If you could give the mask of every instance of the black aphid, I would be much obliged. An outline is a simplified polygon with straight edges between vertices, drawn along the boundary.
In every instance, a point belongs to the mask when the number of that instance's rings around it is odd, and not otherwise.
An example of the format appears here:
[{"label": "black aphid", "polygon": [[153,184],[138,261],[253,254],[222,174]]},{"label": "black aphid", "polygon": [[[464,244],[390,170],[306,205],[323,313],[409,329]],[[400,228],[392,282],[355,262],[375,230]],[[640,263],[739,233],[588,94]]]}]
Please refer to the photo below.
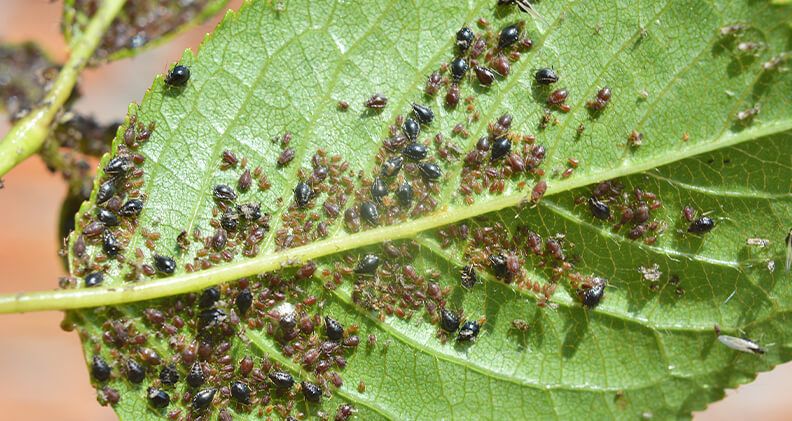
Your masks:
[{"label": "black aphid", "polygon": [[398,174],[402,167],[404,159],[400,155],[389,159],[383,163],[380,173],[381,177],[392,177]]},{"label": "black aphid", "polygon": [[492,144],[491,157],[491,161],[495,161],[500,159],[504,157],[510,153],[512,144],[508,138],[504,137],[495,140]]},{"label": "black aphid", "polygon": [[185,380],[189,386],[194,387],[198,387],[202,385],[205,380],[205,376],[202,368],[199,362],[194,362]]},{"label": "black aphid", "polygon": [[343,325],[336,320],[328,316],[325,316],[325,328],[327,337],[331,340],[336,341],[343,339],[344,329]]},{"label": "black aphid", "polygon": [[421,174],[425,180],[429,181],[433,181],[438,179],[442,177],[442,172],[440,168],[437,164],[433,163],[419,163],[418,168]]},{"label": "black aphid", "polygon": [[103,281],[104,276],[102,272],[95,272],[88,274],[85,278],[85,286],[88,287],[93,287],[98,285],[102,283]]},{"label": "black aphid", "polygon": [[169,365],[164,367],[163,367],[159,374],[159,378],[162,384],[167,385],[173,385],[177,383],[179,379],[179,374],[174,365]]},{"label": "black aphid", "polygon": [[462,326],[458,334],[457,339],[459,341],[470,341],[476,338],[480,330],[480,326],[477,321],[466,321]]},{"label": "black aphid", "polygon": [[276,371],[269,374],[270,379],[277,389],[290,389],[294,384],[294,380],[291,374],[284,372]]},{"label": "black aphid", "polygon": [[373,274],[377,269],[381,263],[380,259],[377,255],[371,254],[367,254],[359,261],[354,269],[355,273],[362,274]]},{"label": "black aphid", "polygon": [[695,234],[704,234],[712,230],[715,224],[714,220],[706,216],[702,216],[692,222],[689,226],[687,232]]},{"label": "black aphid", "polygon": [[303,182],[299,182],[296,186],[294,190],[294,196],[295,202],[299,208],[303,208],[307,206],[313,196],[313,191],[309,185]]},{"label": "black aphid", "polygon": [[322,393],[321,387],[315,384],[306,381],[302,381],[301,386],[303,395],[308,402],[317,403],[321,401]]},{"label": "black aphid", "polygon": [[608,220],[611,214],[610,209],[607,204],[604,203],[592,195],[588,200],[588,204],[590,211],[594,217],[603,220]]},{"label": "black aphid", "polygon": [[111,180],[106,181],[100,185],[96,198],[96,204],[101,204],[107,201],[115,194],[116,190],[114,182]]},{"label": "black aphid", "polygon": [[238,294],[235,300],[235,304],[240,314],[244,315],[249,308],[252,304],[253,298],[251,291],[249,289],[245,288]]},{"label": "black aphid", "polygon": [[234,191],[232,187],[227,185],[221,184],[215,186],[213,190],[213,195],[216,200],[223,201],[232,201],[236,199],[238,195]]},{"label": "black aphid", "polygon": [[428,107],[413,102],[412,107],[414,114],[417,119],[421,124],[428,125],[432,123],[434,116],[433,111]]},{"label": "black aphid", "polygon": [[123,205],[119,211],[119,215],[127,217],[139,215],[143,208],[143,201],[139,199],[130,199]]},{"label": "black aphid", "polygon": [[454,59],[450,64],[450,69],[452,77],[454,81],[458,81],[462,79],[465,75],[469,68],[467,60],[461,57]]},{"label": "black aphid", "polygon": [[199,308],[208,308],[213,306],[215,302],[220,299],[220,290],[216,287],[211,287],[204,290],[201,295],[199,299]]},{"label": "black aphid", "polygon": [[223,321],[226,319],[226,314],[223,310],[215,308],[211,308],[203,310],[199,313],[198,324],[199,330],[202,330],[210,328]]},{"label": "black aphid", "polygon": [[535,80],[537,84],[543,85],[547,85],[552,84],[558,82],[559,78],[553,69],[547,68],[543,68],[538,70],[535,74]]},{"label": "black aphid", "polygon": [[250,393],[251,391],[249,387],[246,383],[239,381],[233,381],[230,386],[230,390],[232,398],[241,403],[246,405],[250,404]]},{"label": "black aphid", "polygon": [[460,277],[462,286],[466,288],[472,288],[477,282],[477,276],[474,267],[471,265],[467,265],[462,268]]},{"label": "black aphid", "polygon": [[164,274],[171,274],[175,272],[176,266],[176,262],[171,257],[159,255],[154,255],[154,261],[156,269],[160,272]]},{"label": "black aphid", "polygon": [[103,250],[108,256],[113,257],[119,253],[121,247],[120,243],[110,230],[104,231],[103,240],[103,245],[102,243]]},{"label": "black aphid", "polygon": [[111,211],[107,209],[103,208],[99,208],[97,215],[97,219],[101,222],[108,226],[116,226],[119,222],[117,216]]},{"label": "black aphid", "polygon": [[460,51],[460,52],[464,53],[471,45],[475,36],[475,35],[471,28],[467,27],[463,27],[456,33],[456,44]]},{"label": "black aphid", "polygon": [[103,382],[109,379],[111,374],[111,369],[107,363],[102,357],[97,355],[93,357],[92,361],[91,370],[91,374],[94,379],[98,381]]},{"label": "black aphid", "polygon": [[140,364],[133,360],[128,360],[126,368],[126,377],[130,382],[134,384],[138,384],[142,382],[145,378],[145,370]]},{"label": "black aphid", "polygon": [[454,313],[447,309],[443,308],[440,311],[440,325],[442,329],[450,333],[456,332],[460,324],[460,320],[457,314]]},{"label": "black aphid", "polygon": [[360,213],[364,220],[368,223],[373,226],[379,225],[380,219],[379,213],[377,208],[375,204],[371,202],[365,202],[360,205]]},{"label": "black aphid", "polygon": [[407,118],[403,126],[403,130],[404,134],[409,140],[414,142],[417,138],[420,132],[420,124],[412,118]]},{"label": "black aphid", "polygon": [[374,200],[381,203],[382,198],[388,195],[389,191],[386,183],[380,177],[375,178],[370,190],[371,195]]},{"label": "black aphid", "polygon": [[496,277],[501,278],[505,278],[508,274],[507,258],[501,254],[495,254],[489,256],[490,265],[492,270]]},{"label": "black aphid", "polygon": [[507,48],[519,40],[520,32],[520,28],[516,25],[511,25],[504,28],[501,32],[499,36],[498,48],[501,49]]},{"label": "black aphid", "polygon": [[428,149],[425,145],[415,142],[408,145],[403,149],[402,153],[404,157],[413,161],[419,161],[425,159],[428,153]]},{"label": "black aphid", "polygon": [[181,86],[185,85],[188,81],[190,77],[190,71],[188,67],[183,65],[177,65],[173,67],[165,78],[165,83],[171,86]]},{"label": "black aphid", "polygon": [[154,408],[160,409],[168,406],[170,402],[170,398],[167,393],[159,389],[153,387],[149,387],[147,391],[147,396],[149,404]]},{"label": "black aphid", "polygon": [[595,277],[591,281],[591,287],[584,287],[579,290],[578,294],[582,304],[588,308],[595,308],[600,302],[604,295],[607,280],[602,278]]},{"label": "black aphid", "polygon": [[229,231],[233,231],[237,228],[239,220],[239,216],[237,212],[234,208],[228,208],[223,214],[221,218],[221,225],[224,229]]},{"label": "black aphid", "polygon": [[413,190],[411,184],[406,181],[400,185],[397,189],[396,194],[397,199],[402,206],[406,207],[410,206],[412,201],[413,195]]},{"label": "black aphid", "polygon": [[117,156],[109,161],[104,170],[105,174],[109,176],[114,177],[125,174],[131,169],[132,165],[127,157],[123,156]]},{"label": "black aphid", "polygon": [[206,408],[210,406],[214,397],[216,393],[216,388],[210,388],[201,391],[197,393],[193,398],[192,402],[192,406],[194,410],[201,410]]}]

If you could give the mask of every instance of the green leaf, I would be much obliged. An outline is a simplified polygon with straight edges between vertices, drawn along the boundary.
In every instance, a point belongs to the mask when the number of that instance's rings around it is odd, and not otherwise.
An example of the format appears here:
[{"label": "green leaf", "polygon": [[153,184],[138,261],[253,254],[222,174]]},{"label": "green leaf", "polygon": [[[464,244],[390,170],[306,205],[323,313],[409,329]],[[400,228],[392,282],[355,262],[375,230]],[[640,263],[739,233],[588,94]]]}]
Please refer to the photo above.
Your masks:
[{"label": "green leaf", "polygon": [[[124,201],[138,192],[145,204],[141,214],[109,229],[120,240],[122,260],[107,260],[100,240],[86,237],[86,227],[96,219],[96,195],[82,207],[71,243],[71,268],[78,286],[94,270],[105,273],[103,286],[61,292],[60,308],[121,304],[69,312],[66,326],[78,329],[88,361],[100,354],[112,368],[112,379],[96,382],[101,402],[120,391],[115,409],[121,418],[141,419],[191,411],[184,394],[197,392],[181,381],[174,387],[159,385],[158,372],[171,362],[184,380],[194,353],[203,354],[212,373],[203,389],[244,381],[255,391],[253,407],[239,405],[220,389],[213,401],[211,413],[253,419],[264,413],[332,416],[345,402],[355,406],[359,419],[582,418],[684,418],[723,396],[724,389],[753,380],[755,374],[792,358],[788,320],[792,304],[784,243],[792,216],[792,167],[789,160],[792,77],[783,70],[791,9],[762,2],[537,2],[538,17],[486,3],[373,1],[292,3],[284,12],[264,2],[250,3],[227,17],[201,47],[198,57],[188,52],[181,59],[193,75],[185,88],[170,87],[158,78],[117,136],[115,155],[140,154],[146,160],[118,184]],[[397,116],[407,116],[412,102],[430,105],[436,117],[420,136],[444,174],[436,184],[423,181],[414,167],[399,174],[430,199],[415,200],[408,215],[390,200],[379,206],[384,225],[355,232],[322,208],[346,195],[341,211],[367,202],[370,183],[389,153],[382,147]],[[480,16],[491,22],[489,29],[473,27],[493,45],[501,28],[521,20],[534,45],[511,64],[511,73],[485,89],[472,77],[459,82],[462,100],[456,108],[442,106],[447,86],[435,98],[422,93],[428,75],[455,57],[454,34],[464,24],[473,25]],[[223,214],[211,193],[218,183],[236,187],[243,163],[221,170],[223,151],[231,151],[252,170],[260,166],[270,185],[239,193],[238,203],[260,202],[264,217],[233,230],[228,262],[208,244]],[[541,144],[548,150],[540,169],[504,176],[504,161],[490,162],[486,154],[479,170],[495,169],[486,182],[464,159],[503,113],[512,114],[511,133],[515,152]],[[325,341],[322,316],[331,316],[360,338],[360,345],[325,349],[326,373],[305,362],[305,354]],[[549,110],[549,125],[541,130],[549,90],[533,84],[534,70],[553,66],[569,92],[570,113]],[[471,321],[487,317],[477,340],[462,343],[439,328],[436,308],[443,306]],[[325,386],[322,404],[308,404],[297,389],[279,393],[265,375],[276,369]],[[294,208],[292,189],[313,174],[313,160],[332,169],[305,210]],[[212,305],[227,315],[217,326],[200,326],[199,289],[220,283],[220,299]],[[741,353],[718,342],[715,325],[726,335],[750,337],[767,350],[765,355]],[[577,294],[594,277],[609,279],[601,304],[589,310],[581,305]],[[690,234],[681,212],[687,207],[716,220],[714,230],[703,235]],[[123,379],[127,360],[151,361],[151,349],[160,356],[139,386]],[[488,260],[498,252],[518,261],[519,269],[504,283]],[[612,220],[594,219],[585,202],[595,189],[610,205]],[[175,257],[176,274],[145,276],[154,254]],[[146,406],[146,387],[160,387],[172,395],[172,405],[161,411]],[[376,253],[385,261],[373,275],[352,273],[365,253]],[[527,229],[559,244],[565,258],[557,260],[547,244],[532,253]],[[624,209],[639,209],[639,197],[650,209],[647,221],[618,224]],[[597,114],[585,106],[605,84],[614,92],[609,104]],[[293,305],[304,333],[292,338],[279,319],[291,309]],[[481,281],[468,290],[460,286],[460,267],[473,263]],[[503,190],[465,196],[461,185],[500,182]],[[241,316],[233,303],[246,286],[253,292],[254,307]],[[377,91],[390,98],[383,112],[365,109],[361,103]],[[527,200],[538,181],[547,180],[548,192],[538,204]],[[737,23],[748,27],[736,36],[722,36],[720,28]],[[260,373],[244,375],[238,362],[249,356]],[[294,148],[294,160],[280,167],[276,162],[286,147]],[[267,229],[259,244],[243,244],[258,227]],[[741,42],[763,43],[756,54],[739,51]],[[628,146],[630,132],[643,133],[642,146]],[[131,141],[151,124],[156,126],[147,141]],[[767,247],[746,245],[747,238],[769,239]],[[463,153],[442,158],[452,142]],[[74,252],[80,241],[88,242],[84,257]],[[756,107],[761,111],[750,119],[739,113]],[[639,224],[648,232],[629,240]],[[763,68],[775,57],[781,57],[776,68]],[[327,222],[327,237],[322,237],[319,222]],[[349,101],[348,111],[339,110],[338,101]],[[336,371],[344,384],[331,386]],[[95,186],[110,179],[101,173]]]},{"label": "green leaf", "polygon": [[[164,1],[140,0],[127,0],[123,10],[116,18],[97,49],[93,57],[95,61],[114,60],[132,56],[140,52],[165,42],[182,32],[209,19],[217,13],[226,5],[228,0]],[[66,0],[64,4],[62,30],[68,43],[83,31],[98,7],[99,2],[95,0]]]}]

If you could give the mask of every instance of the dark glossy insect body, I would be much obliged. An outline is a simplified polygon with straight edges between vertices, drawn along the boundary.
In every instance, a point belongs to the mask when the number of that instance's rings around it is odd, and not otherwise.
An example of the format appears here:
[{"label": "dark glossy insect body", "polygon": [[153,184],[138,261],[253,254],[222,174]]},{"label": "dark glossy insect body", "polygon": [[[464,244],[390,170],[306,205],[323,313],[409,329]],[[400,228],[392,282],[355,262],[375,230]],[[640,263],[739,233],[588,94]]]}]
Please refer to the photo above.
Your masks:
[{"label": "dark glossy insect body", "polygon": [[402,206],[406,207],[410,206],[412,201],[413,195],[413,190],[411,184],[406,181],[400,185],[396,191],[396,195],[397,199]]},{"label": "dark glossy insect body", "polygon": [[109,161],[104,170],[105,174],[111,177],[123,176],[125,174],[131,169],[132,165],[129,160],[129,159],[124,156],[117,156]]},{"label": "dark glossy insect body", "polygon": [[238,225],[239,218],[238,214],[234,208],[228,208],[223,214],[221,218],[221,225],[225,230],[232,231],[236,229]]},{"label": "dark glossy insect body", "polygon": [[583,305],[589,308],[594,308],[599,304],[604,295],[607,280],[602,278],[595,277],[591,281],[591,286],[587,288],[581,288],[578,292],[579,297]]},{"label": "dark glossy insect body", "polygon": [[543,68],[538,70],[535,74],[535,83],[542,85],[547,85],[555,83],[560,79],[553,69]]},{"label": "dark glossy insect body", "polygon": [[495,161],[500,159],[504,157],[510,153],[512,144],[508,138],[504,137],[495,140],[492,145],[491,157],[491,161]]},{"label": "dark glossy insect body", "polygon": [[457,337],[457,341],[470,341],[476,338],[479,333],[480,329],[480,325],[475,321],[466,321],[462,326],[459,332]]},{"label": "dark glossy insect body", "polygon": [[379,110],[383,108],[387,105],[388,101],[387,97],[386,97],[378,93],[375,94],[364,103],[364,107],[365,106],[372,109]]},{"label": "dark glossy insect body", "polygon": [[354,269],[355,273],[362,274],[371,274],[375,273],[381,262],[379,256],[372,254],[367,254],[359,261]]},{"label": "dark glossy insect body", "polygon": [[477,282],[477,276],[474,267],[471,265],[467,265],[462,268],[461,273],[461,282],[462,286],[469,289],[473,287]]},{"label": "dark glossy insect body", "polygon": [[452,84],[448,89],[445,98],[445,103],[447,106],[452,108],[457,106],[460,98],[460,90],[458,84]]},{"label": "dark glossy insect body", "polygon": [[202,368],[200,362],[194,362],[185,380],[189,386],[194,387],[200,387],[205,381],[205,376]]},{"label": "dark glossy insect body", "polygon": [[547,104],[552,106],[553,105],[557,105],[561,104],[565,102],[568,96],[568,90],[564,88],[558,89],[554,91],[548,96],[547,100]]},{"label": "dark glossy insect body", "polygon": [[121,248],[121,244],[113,234],[111,231],[107,230],[104,234],[103,239],[103,245],[102,243],[103,250],[108,256],[112,257],[116,256],[119,252]]},{"label": "dark glossy insect body", "polygon": [[131,383],[138,384],[142,382],[145,378],[145,371],[143,367],[134,360],[128,360],[126,368],[126,377]]},{"label": "dark glossy insect body", "polygon": [[485,152],[489,150],[491,146],[490,141],[488,136],[483,136],[477,141],[476,145],[476,149],[480,151]]},{"label": "dark glossy insect body", "polygon": [[211,241],[211,247],[217,251],[222,251],[225,247],[227,243],[228,236],[227,235],[227,231],[222,227],[217,229],[213,235]]},{"label": "dark glossy insect body", "polygon": [[434,118],[433,111],[428,107],[413,102],[412,107],[414,114],[418,121],[422,124],[427,125],[431,124]]},{"label": "dark glossy insect body", "polygon": [[588,204],[590,211],[594,217],[603,220],[609,220],[611,213],[610,209],[607,204],[603,203],[595,197],[591,196],[588,200]]},{"label": "dark glossy insect body", "polygon": [[458,315],[445,308],[440,308],[440,325],[442,329],[450,333],[456,332],[460,324],[460,320]]},{"label": "dark glossy insect body", "polygon": [[112,180],[104,182],[100,186],[96,198],[96,204],[101,204],[108,201],[111,197],[115,194],[116,190],[114,182]]},{"label": "dark glossy insect body", "polygon": [[375,204],[371,202],[365,202],[360,205],[360,213],[364,220],[368,223],[373,226],[379,225],[380,220],[380,216],[377,208]]},{"label": "dark glossy insect body", "polygon": [[118,213],[122,216],[127,217],[139,215],[142,210],[144,205],[141,199],[130,199],[122,206]]},{"label": "dark glossy insect body", "polygon": [[172,365],[165,366],[160,372],[159,377],[162,384],[169,385],[173,385],[177,383],[179,379],[179,375],[174,366]]},{"label": "dark glossy insect body", "polygon": [[295,202],[299,208],[303,208],[307,206],[313,196],[313,191],[309,185],[303,182],[299,182],[294,190],[294,196]]},{"label": "dark glossy insect body", "polygon": [[170,403],[170,399],[169,395],[165,392],[159,389],[153,387],[149,387],[147,391],[147,399],[149,404],[154,408],[159,409],[167,407]]},{"label": "dark glossy insect body", "polygon": [[466,52],[471,45],[474,39],[475,35],[471,28],[467,27],[463,27],[456,33],[456,44],[461,54],[462,53]]},{"label": "dark glossy insect body", "polygon": [[252,293],[249,289],[245,288],[238,294],[235,300],[235,304],[240,314],[244,315],[251,305],[252,305],[253,299]]},{"label": "dark glossy insect body", "polygon": [[119,222],[117,216],[111,211],[107,209],[100,208],[97,213],[97,219],[101,222],[108,226],[116,226]]},{"label": "dark glossy insect body", "polygon": [[97,355],[93,357],[92,361],[91,370],[91,374],[94,379],[98,381],[103,382],[109,379],[111,374],[111,369],[107,363],[102,357]]},{"label": "dark glossy insect body", "polygon": [[467,60],[461,57],[454,59],[450,64],[450,69],[453,80],[457,82],[462,79],[465,75],[469,68],[469,64],[468,64]]},{"label": "dark glossy insect body", "polygon": [[388,195],[389,191],[386,183],[380,177],[375,178],[370,190],[371,195],[374,200],[381,203],[382,198]]},{"label": "dark glossy insect body", "polygon": [[93,287],[98,285],[102,283],[103,281],[104,276],[102,272],[95,272],[88,274],[85,278],[85,279],[84,283],[86,287]]},{"label": "dark glossy insect body", "polygon": [[425,180],[430,181],[434,181],[442,177],[442,172],[440,168],[437,164],[433,163],[419,163],[418,168],[421,174]]},{"label": "dark glossy insect body", "polygon": [[270,379],[277,389],[290,389],[294,384],[294,380],[291,374],[283,372],[276,371],[269,374]]},{"label": "dark glossy insect body", "polygon": [[226,319],[226,314],[223,310],[215,308],[211,308],[202,310],[199,314],[198,320],[198,324],[199,330],[207,329],[212,327]]},{"label": "dark glossy insect body", "polygon": [[428,153],[428,149],[425,145],[418,143],[411,143],[404,148],[402,152],[403,156],[413,161],[419,161],[425,159]]},{"label": "dark glossy insect body", "polygon": [[511,25],[504,28],[501,32],[499,36],[498,48],[501,49],[507,48],[519,40],[520,32],[520,28],[516,25]]},{"label": "dark glossy insect body", "polygon": [[215,302],[220,299],[220,290],[216,287],[211,287],[204,290],[201,295],[198,302],[200,308],[209,308],[213,306]]},{"label": "dark glossy insect body", "polygon": [[235,381],[231,383],[230,388],[231,395],[233,399],[245,405],[250,404],[250,390],[249,386],[245,383],[240,381]]},{"label": "dark glossy insect body", "polygon": [[306,401],[314,403],[317,403],[321,401],[322,393],[321,387],[315,384],[305,381],[304,380],[301,384],[302,393]]},{"label": "dark glossy insect body", "polygon": [[687,232],[695,234],[704,234],[710,231],[714,228],[715,222],[711,218],[706,216],[702,216],[692,222],[689,226]]},{"label": "dark glossy insect body", "polygon": [[328,316],[325,316],[325,322],[326,334],[329,339],[333,341],[338,341],[343,339],[344,327],[336,320]]},{"label": "dark glossy insect body", "polygon": [[415,142],[420,132],[420,124],[412,118],[407,118],[404,124],[403,129],[404,134],[409,140]]},{"label": "dark glossy insect body", "polygon": [[504,278],[508,275],[507,258],[501,254],[495,254],[489,256],[489,260],[491,268],[495,276],[499,278]]},{"label": "dark glossy insect body", "polygon": [[164,274],[173,274],[176,268],[176,263],[171,257],[159,255],[154,255],[154,262],[156,269],[160,272]]},{"label": "dark glossy insect body", "polygon": [[188,67],[183,65],[175,65],[170,71],[165,78],[165,83],[171,86],[181,86],[185,85],[188,81],[190,77],[190,71]]},{"label": "dark glossy insect body", "polygon": [[380,173],[381,177],[392,177],[398,174],[402,167],[404,159],[400,155],[389,159],[383,163]]},{"label": "dark glossy insect body", "polygon": [[236,200],[237,196],[233,189],[227,185],[220,184],[215,186],[213,190],[213,195],[216,200],[223,201],[231,201]]},{"label": "dark glossy insect body", "polygon": [[192,400],[192,408],[195,410],[200,410],[208,408],[211,404],[213,400],[216,393],[216,388],[210,388],[209,389],[205,389],[196,393]]},{"label": "dark glossy insect body", "polygon": [[495,73],[487,67],[481,66],[475,66],[474,69],[475,73],[480,84],[484,86],[490,86],[494,82],[495,78]]}]

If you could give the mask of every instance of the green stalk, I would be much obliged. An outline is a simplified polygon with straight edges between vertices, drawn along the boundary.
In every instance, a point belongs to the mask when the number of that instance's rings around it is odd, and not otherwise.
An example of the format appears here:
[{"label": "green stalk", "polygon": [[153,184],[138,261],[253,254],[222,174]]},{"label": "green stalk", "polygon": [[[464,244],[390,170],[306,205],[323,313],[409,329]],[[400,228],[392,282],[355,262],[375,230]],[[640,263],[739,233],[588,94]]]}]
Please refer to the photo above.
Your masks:
[{"label": "green stalk", "polygon": [[61,70],[56,80],[41,102],[13,126],[0,143],[0,176],[4,175],[21,162],[38,151],[42,146],[50,131],[53,120],[70,95],[81,72],[90,59],[110,24],[120,11],[126,0],[104,0],[94,17],[90,21],[86,29],[73,44],[71,53],[68,60]]}]

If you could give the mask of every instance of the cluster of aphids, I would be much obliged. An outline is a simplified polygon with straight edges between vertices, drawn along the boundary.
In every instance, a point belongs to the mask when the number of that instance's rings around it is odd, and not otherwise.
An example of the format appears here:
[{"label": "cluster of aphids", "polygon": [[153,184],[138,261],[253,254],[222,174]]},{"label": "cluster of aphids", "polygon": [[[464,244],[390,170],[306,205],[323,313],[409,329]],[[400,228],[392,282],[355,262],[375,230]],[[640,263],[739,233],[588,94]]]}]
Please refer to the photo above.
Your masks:
[{"label": "cluster of aphids", "polygon": [[586,204],[591,215],[595,218],[613,224],[613,230],[628,229],[626,236],[633,241],[643,238],[645,244],[654,244],[661,233],[667,228],[667,224],[654,218],[652,212],[662,207],[662,203],[654,193],[636,187],[631,191],[626,191],[623,185],[617,181],[611,180],[600,183],[593,188],[589,197],[581,196],[575,200],[576,204]]},{"label": "cluster of aphids", "polygon": [[[147,241],[146,245],[153,255],[150,262],[142,263],[145,254],[140,249],[136,250],[137,262],[127,262],[122,252],[128,245],[137,225],[137,219],[144,206],[145,198],[140,189],[143,184],[143,165],[145,158],[134,151],[149,138],[154,128],[154,123],[144,126],[133,114],[123,135],[124,144],[119,145],[116,155],[107,163],[100,178],[95,200],[96,207],[93,211],[83,213],[79,223],[81,232],[74,241],[72,250],[74,259],[74,275],[84,276],[84,286],[90,287],[98,285],[103,282],[108,260],[114,259],[121,263],[126,263],[134,269],[135,279],[141,272],[145,275],[152,276],[158,272],[167,275],[173,273],[176,265],[174,260],[169,256],[154,254],[153,241]],[[99,248],[90,262],[89,245]]]},{"label": "cluster of aphids", "polygon": [[[297,174],[299,181],[293,191],[293,202],[282,217],[282,223],[275,236],[275,241],[278,248],[289,248],[303,245],[328,236],[330,227],[340,215],[354,191],[355,184],[349,170],[349,163],[339,155],[327,156],[325,149],[319,149],[311,158],[312,169],[308,170],[301,168]],[[323,197],[324,201],[318,206]]]},{"label": "cluster of aphids", "polygon": [[[311,265],[306,265],[288,279],[273,274],[260,277],[253,281],[243,279],[236,284],[209,288],[198,294],[189,294],[164,301],[143,310],[140,320],[109,318],[103,325],[101,339],[91,337],[87,330],[81,332],[94,346],[94,355],[91,360],[91,373],[100,391],[100,399],[110,404],[116,404],[122,396],[110,386],[112,381],[125,381],[138,387],[152,410],[165,414],[170,419],[193,419],[210,415],[217,409],[219,419],[231,419],[227,408],[233,408],[235,412],[257,413],[263,417],[275,412],[285,418],[289,418],[299,403],[305,400],[308,409],[330,395],[331,386],[338,388],[344,383],[337,371],[346,366],[345,353],[355,349],[359,342],[356,325],[345,328],[331,317],[323,318],[309,309],[317,304],[317,297],[308,297],[294,305],[287,303],[296,299],[299,293],[296,281],[312,276]],[[282,365],[246,353],[244,348],[234,352],[232,344],[245,329],[264,330],[280,344],[282,353],[315,375],[300,382]],[[354,410],[349,406],[341,405],[335,419],[346,419]],[[298,411],[295,416],[301,420],[306,415]],[[109,350],[101,354],[102,342]]]},{"label": "cluster of aphids", "polygon": [[[535,138],[531,135],[523,135],[510,131],[513,116],[506,114],[488,125],[488,135],[480,138],[476,144],[474,149],[465,156],[459,191],[465,198],[465,204],[473,204],[474,196],[487,191],[493,194],[498,194],[504,191],[508,179],[525,174],[531,176],[542,177],[545,171],[539,167],[544,160],[546,151],[543,145],[534,145]],[[521,180],[516,187],[519,189],[525,188],[526,180]]]},{"label": "cluster of aphids", "polygon": [[[497,34],[488,30],[477,35],[470,27],[464,26],[456,33],[456,56],[450,63],[442,65],[439,70],[434,72],[429,76],[424,90],[427,95],[432,96],[436,95],[442,87],[446,87],[445,105],[452,108],[457,106],[462,96],[460,86],[461,82],[467,78],[469,69],[474,74],[480,86],[489,87],[497,80],[508,77],[510,71],[511,63],[519,60],[522,52],[529,50],[532,46],[532,39],[522,36],[524,29],[523,21],[504,27]],[[481,18],[478,23],[486,28],[490,24]]]}]

